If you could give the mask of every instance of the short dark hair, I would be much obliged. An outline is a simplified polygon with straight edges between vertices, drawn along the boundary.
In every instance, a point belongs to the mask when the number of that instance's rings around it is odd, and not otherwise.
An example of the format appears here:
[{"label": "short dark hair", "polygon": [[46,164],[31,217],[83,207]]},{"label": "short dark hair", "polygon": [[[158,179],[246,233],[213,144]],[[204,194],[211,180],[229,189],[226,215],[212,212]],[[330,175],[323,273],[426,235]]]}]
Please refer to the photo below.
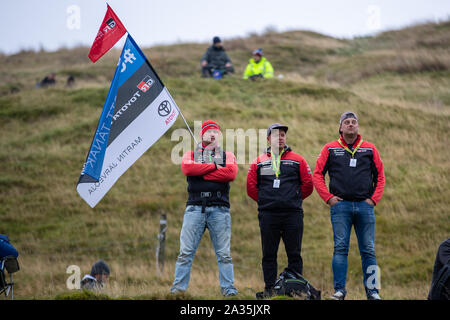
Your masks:
[{"label": "short dark hair", "polygon": [[107,266],[106,262],[101,259],[100,259],[92,266],[91,273],[92,276],[100,274],[104,274],[108,275],[110,274],[110,270],[108,264]]}]

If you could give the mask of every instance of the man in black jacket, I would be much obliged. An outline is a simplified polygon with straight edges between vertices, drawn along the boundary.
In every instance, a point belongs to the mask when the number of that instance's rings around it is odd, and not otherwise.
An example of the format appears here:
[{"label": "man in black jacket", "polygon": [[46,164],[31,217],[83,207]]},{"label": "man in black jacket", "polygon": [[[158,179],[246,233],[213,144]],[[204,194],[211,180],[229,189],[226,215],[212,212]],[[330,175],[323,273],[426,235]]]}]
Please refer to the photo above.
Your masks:
[{"label": "man in black jacket", "polygon": [[235,72],[231,61],[224,49],[220,38],[216,36],[213,39],[213,45],[209,47],[202,57],[201,59],[202,75],[204,77],[211,77],[220,78],[224,74]]},{"label": "man in black jacket", "polygon": [[303,231],[303,213],[302,202],[313,192],[313,186],[310,169],[305,159],[300,155],[292,151],[290,147],[286,145],[286,134],[289,127],[275,122],[267,129],[267,140],[269,144],[269,148],[255,159],[250,166],[247,176],[247,194],[258,203],[258,217],[261,235],[262,253],[262,266],[265,285],[263,296],[268,297],[274,294],[273,288],[276,282],[277,270],[277,256],[280,240],[283,240],[288,260],[288,268],[299,274],[303,274],[303,261],[301,255],[301,250]]},{"label": "man in black jacket", "polygon": [[[326,144],[322,149],[317,160],[313,175],[313,183],[319,195],[330,207],[330,215],[333,232],[334,246],[332,264],[334,293],[331,298],[337,300],[344,300],[347,293],[346,286],[348,266],[348,255],[350,243],[351,229],[355,228],[362,263],[363,281],[367,298],[371,300],[380,300],[379,291],[379,274],[375,252],[375,215],[374,207],[381,200],[385,184],[385,177],[382,160],[378,151],[374,144],[364,140],[359,133],[359,124],[357,115],[353,112],[344,112],[341,116],[339,122],[339,139]],[[329,187],[326,186],[325,176],[328,172],[329,178]]]}]

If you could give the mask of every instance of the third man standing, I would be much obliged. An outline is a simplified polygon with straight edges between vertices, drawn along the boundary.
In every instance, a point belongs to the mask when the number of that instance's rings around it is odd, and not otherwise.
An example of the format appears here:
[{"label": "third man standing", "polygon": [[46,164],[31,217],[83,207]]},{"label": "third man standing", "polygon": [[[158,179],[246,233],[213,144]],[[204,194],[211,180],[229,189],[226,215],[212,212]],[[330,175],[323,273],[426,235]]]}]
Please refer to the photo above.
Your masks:
[{"label": "third man standing", "polygon": [[[374,245],[375,224],[374,207],[381,199],[385,184],[385,179],[382,162],[379,153],[374,145],[362,139],[358,132],[359,127],[357,115],[353,112],[345,112],[340,116],[339,129],[340,135],[339,139],[329,143],[324,146],[317,160],[313,176],[313,183],[320,196],[330,207],[330,214],[334,237],[334,250],[332,262],[333,282],[335,292],[332,298],[336,300],[344,300],[347,292],[345,287],[348,264],[347,259],[349,247],[351,229],[354,225],[362,262],[363,280],[368,300],[379,300],[377,281],[372,281],[374,274],[378,280],[378,270]],[[324,176],[328,172],[330,178],[329,191],[326,186]]]}]

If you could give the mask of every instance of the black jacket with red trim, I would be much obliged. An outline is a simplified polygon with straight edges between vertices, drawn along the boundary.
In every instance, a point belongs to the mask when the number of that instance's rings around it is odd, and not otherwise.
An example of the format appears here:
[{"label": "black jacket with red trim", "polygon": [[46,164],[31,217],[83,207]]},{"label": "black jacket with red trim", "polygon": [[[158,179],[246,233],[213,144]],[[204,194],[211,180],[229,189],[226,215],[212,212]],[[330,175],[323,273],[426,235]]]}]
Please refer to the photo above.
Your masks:
[{"label": "black jacket with red trim", "polygon": [[[195,151],[190,151],[185,153],[182,159],[181,168],[182,172],[187,176],[188,188],[189,197],[187,201],[187,205],[203,205],[205,199],[201,197],[207,195],[207,206],[223,206],[230,207],[229,200],[229,196],[230,182],[234,180],[237,174],[238,168],[236,163],[236,159],[233,153],[229,152],[225,152],[219,148],[213,149],[205,148],[200,144]],[[218,164],[224,167],[218,167],[217,164]]]},{"label": "black jacket with red trim", "polygon": [[287,212],[294,211],[302,211],[302,201],[312,193],[313,189],[311,171],[307,163],[303,157],[293,151],[286,145],[285,150],[281,157],[280,166],[280,174],[279,176],[280,184],[279,188],[273,188],[274,182],[275,174],[272,168],[272,161],[270,147],[266,153],[260,155],[253,161],[249,168],[247,178],[247,194],[254,200],[258,202],[258,211],[283,211]]},{"label": "black jacket with red trim", "polygon": [[[342,136],[337,140],[329,143],[324,146],[317,160],[313,176],[313,182],[316,189],[322,199],[326,202],[333,196],[337,196],[348,201],[362,201],[369,198],[377,204],[381,199],[385,184],[385,178],[382,161],[376,147],[372,144],[364,140],[353,157],[356,159],[356,166],[350,166],[351,154],[343,147],[348,147]],[[329,191],[325,183],[325,174],[328,172],[330,178]],[[359,134],[355,142],[354,142],[352,150],[359,144],[362,138]]]}]

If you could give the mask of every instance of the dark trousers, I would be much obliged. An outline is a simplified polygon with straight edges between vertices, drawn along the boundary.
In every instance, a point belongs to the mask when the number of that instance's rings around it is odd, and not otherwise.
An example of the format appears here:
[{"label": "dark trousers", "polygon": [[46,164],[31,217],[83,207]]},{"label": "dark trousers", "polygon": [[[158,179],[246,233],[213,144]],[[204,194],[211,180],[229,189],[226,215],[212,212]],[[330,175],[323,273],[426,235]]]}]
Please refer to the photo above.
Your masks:
[{"label": "dark trousers", "polygon": [[265,288],[269,289],[273,287],[276,281],[278,271],[277,268],[277,255],[280,239],[283,240],[288,260],[288,268],[296,271],[302,275],[303,264],[301,254],[301,247],[303,231],[303,211],[291,212],[269,212],[265,211],[258,214],[261,235],[262,251],[262,267],[264,278]]}]

